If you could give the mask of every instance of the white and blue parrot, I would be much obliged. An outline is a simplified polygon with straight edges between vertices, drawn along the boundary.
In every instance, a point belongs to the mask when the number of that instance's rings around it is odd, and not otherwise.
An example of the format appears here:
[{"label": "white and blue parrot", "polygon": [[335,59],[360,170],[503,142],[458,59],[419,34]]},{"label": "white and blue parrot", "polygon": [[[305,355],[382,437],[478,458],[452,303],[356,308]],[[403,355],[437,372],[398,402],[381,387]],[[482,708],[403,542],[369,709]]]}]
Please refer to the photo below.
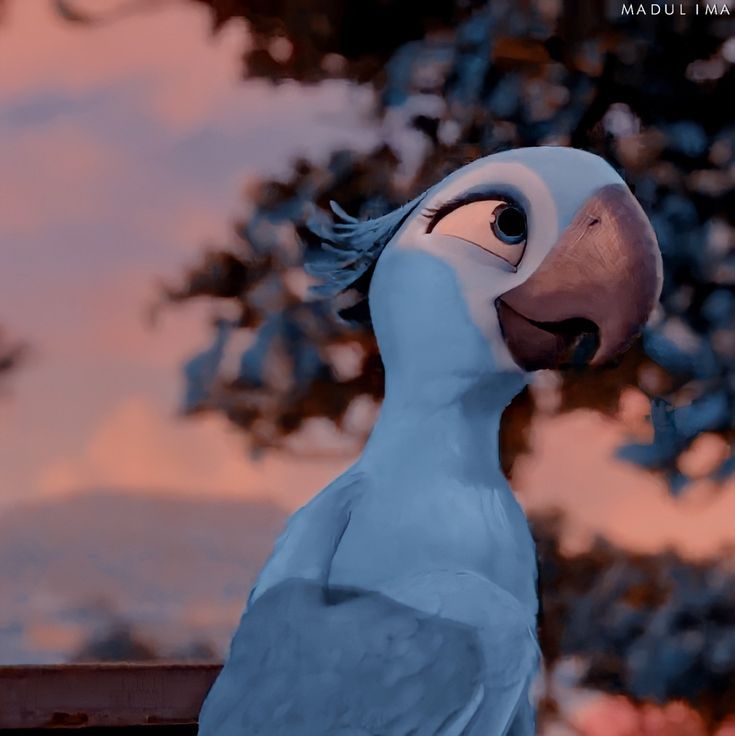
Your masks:
[{"label": "white and blue parrot", "polygon": [[502,473],[498,455],[499,425],[504,408],[527,382],[527,372],[577,362],[601,364],[623,351],[645,324],[660,295],[662,268],[656,237],[642,209],[617,173],[601,157],[561,146],[506,151],[467,164],[397,211],[363,223],[348,217],[321,232],[322,256],[313,266],[328,295],[369,280],[368,307],[386,372],[385,398],[379,418],[359,460],[291,518],[254,586],[227,660],[201,711],[200,736],[529,736],[535,732],[534,709],[529,694],[540,660],[536,631],[538,604],[535,549],[525,516]]}]

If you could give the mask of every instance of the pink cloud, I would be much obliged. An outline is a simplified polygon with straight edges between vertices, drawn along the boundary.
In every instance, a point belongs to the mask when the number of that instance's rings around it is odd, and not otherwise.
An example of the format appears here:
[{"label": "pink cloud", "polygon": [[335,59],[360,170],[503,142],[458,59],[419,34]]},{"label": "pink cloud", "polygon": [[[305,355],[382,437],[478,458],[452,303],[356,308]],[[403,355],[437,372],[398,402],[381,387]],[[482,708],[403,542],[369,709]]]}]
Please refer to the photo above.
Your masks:
[{"label": "pink cloud", "polygon": [[567,512],[571,528],[570,547],[585,545],[593,535],[601,534],[621,545],[642,551],[655,551],[669,545],[695,558],[716,554],[726,545],[735,543],[735,531],[731,521],[735,516],[735,482],[716,492],[701,482],[679,499],[672,498],[662,480],[648,472],[614,458],[615,450],[629,439],[625,425],[590,411],[578,411],[570,414],[537,420],[532,431],[533,453],[519,462],[513,485],[528,510],[536,511],[558,507]]},{"label": "pink cloud", "polygon": [[[274,452],[259,462],[248,459],[245,438],[216,416],[184,421],[164,412],[143,396],[123,398],[103,419],[75,453],[48,462],[39,476],[39,486],[45,493],[68,493],[84,488],[120,488],[165,490],[173,493],[220,494],[252,498],[270,498],[293,511],[347,466],[348,456],[310,458]],[[724,545],[735,541],[730,520],[735,516],[735,493],[730,489],[708,498],[706,489],[695,489],[681,500],[673,500],[662,485],[648,473],[614,460],[612,453],[624,438],[620,426],[585,411],[542,421],[534,429],[536,450],[533,456],[521,462],[514,484],[524,505],[532,512],[559,506],[568,512],[571,533],[568,539],[570,548],[582,546],[595,534],[602,534],[625,547],[652,552],[668,545],[694,557],[716,554]]]},{"label": "pink cloud", "polygon": [[68,122],[63,122],[40,134],[32,130],[14,134],[12,140],[3,140],[0,145],[0,233],[29,235],[58,223],[82,222],[96,216],[111,205],[100,184],[127,169],[123,158],[110,146],[91,137],[81,129]]},{"label": "pink cloud", "polygon": [[[209,13],[204,6],[174,3],[158,6],[109,23],[87,28],[64,22],[53,11],[53,2],[33,3],[17,0],[10,3],[0,51],[0,98],[26,95],[31,90],[52,90],[78,96],[135,82],[138,102],[173,132],[181,134],[214,122],[233,131],[260,119],[267,133],[269,125],[278,125],[278,116],[292,115],[305,105],[313,105],[325,119],[332,115],[344,118],[345,99],[350,98],[349,109],[362,108],[367,117],[371,94],[367,88],[358,90],[344,82],[336,81],[307,88],[286,82],[276,87],[266,80],[242,80],[242,54],[250,46],[246,23],[234,20],[213,36]],[[336,141],[355,139],[335,124],[333,133]]]},{"label": "pink cloud", "polygon": [[120,402],[74,454],[56,459],[41,470],[37,486],[48,495],[72,493],[84,488],[126,490],[152,490],[182,494],[222,496],[272,500],[291,510],[302,504],[346,466],[348,460],[312,461],[273,454],[260,461],[249,460],[246,444],[240,434],[228,431],[221,419],[211,416],[187,423],[160,412],[143,397],[128,397]]},{"label": "pink cloud", "polygon": [[637,707],[622,697],[601,696],[581,708],[572,720],[582,736],[706,736],[707,732],[702,719],[690,708],[684,704],[675,702],[659,707],[652,705]]},{"label": "pink cloud", "polygon": [[[113,112],[125,113],[130,130],[157,128],[140,148],[127,129],[108,131],[110,118],[87,112],[77,117],[60,116],[36,127],[14,130],[0,141],[0,220],[5,231],[26,236],[13,264],[37,250],[23,265],[34,272],[34,292],[13,278],[0,289],[1,315],[13,314],[15,328],[35,344],[39,359],[16,381],[17,404],[4,412],[15,424],[3,432],[7,461],[0,467],[2,499],[34,493],[38,466],[44,492],[70,492],[82,485],[162,487],[179,492],[271,495],[291,509],[332,478],[341,466],[337,461],[296,462],[277,454],[256,465],[245,458],[244,440],[215,419],[183,423],[173,417],[180,362],[202,344],[206,321],[198,307],[166,316],[154,333],[144,326],[144,309],[154,293],[155,274],[177,274],[190,252],[210,236],[225,239],[229,214],[238,207],[238,187],[246,173],[270,167],[278,171],[299,148],[317,155],[346,140],[368,147],[376,134],[358,114],[367,97],[337,84],[306,89],[238,80],[243,29],[235,25],[213,40],[204,8],[179,3],[106,26],[86,29],[63,23],[51,13],[52,3],[12,1],[0,46],[0,98],[11,104],[54,91],[73,99],[103,91],[115,93]],[[703,485],[676,502],[653,476],[611,458],[629,427],[585,412],[536,422],[533,455],[521,461],[513,484],[530,510],[560,506],[570,512],[574,544],[602,532],[621,544],[650,551],[669,543],[692,555],[710,554],[735,537],[728,520],[735,517],[733,484],[718,495]],[[227,153],[225,168],[183,161],[190,178],[180,176],[161,160],[171,144],[200,128],[211,128],[214,150]],[[67,269],[64,254],[71,245],[98,269],[93,276]],[[55,232],[70,223],[90,226],[87,242],[64,243]],[[708,440],[689,461],[696,467],[721,449]],[[218,148],[221,139],[247,129],[247,137],[229,139],[227,150]],[[113,238],[132,222],[123,244]],[[202,161],[210,161],[209,142],[203,148]],[[52,234],[45,239],[34,237],[44,228]],[[132,385],[131,373],[148,377]]]},{"label": "pink cloud", "polygon": [[[152,87],[165,87],[183,93],[182,87],[187,80],[192,109],[197,109],[210,93],[207,88],[221,89],[229,85],[239,72],[239,50],[247,37],[241,24],[232,24],[214,38],[209,32],[209,17],[206,8],[192,5],[183,10],[180,5],[159,6],[110,23],[87,28],[63,21],[55,12],[53,2],[14,1],[9,4],[0,52],[0,95],[18,94],[34,87],[63,90],[79,94],[137,77],[143,79]],[[97,3],[98,12],[105,5]]]},{"label": "pink cloud", "polygon": [[166,313],[155,332],[145,326],[146,309],[154,297],[157,278],[176,276],[206,241],[224,242],[231,236],[230,219],[241,208],[241,183],[249,172],[282,170],[297,151],[319,154],[349,139],[368,147],[373,141],[351,91],[339,84],[310,88],[240,81],[240,53],[247,36],[237,25],[212,38],[205,8],[179,2],[105,26],[83,28],[61,22],[52,12],[53,3],[10,1],[0,43],[0,100],[8,113],[0,123],[0,316],[34,346],[34,360],[13,384],[13,408],[5,407],[3,419],[14,423],[6,430],[0,474],[0,504],[35,495],[37,468],[81,457],[89,438],[133,391],[159,412],[176,409],[181,362],[204,344],[208,313],[197,305]]}]

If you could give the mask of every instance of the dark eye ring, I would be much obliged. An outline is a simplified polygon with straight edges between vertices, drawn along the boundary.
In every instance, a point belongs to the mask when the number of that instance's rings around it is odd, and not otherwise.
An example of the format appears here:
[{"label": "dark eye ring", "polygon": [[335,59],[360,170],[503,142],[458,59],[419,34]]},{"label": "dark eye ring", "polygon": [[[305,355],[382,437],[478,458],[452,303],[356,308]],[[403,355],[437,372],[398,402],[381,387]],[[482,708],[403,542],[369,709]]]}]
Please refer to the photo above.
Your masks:
[{"label": "dark eye ring", "polygon": [[493,233],[501,242],[512,245],[519,244],[525,241],[527,236],[527,227],[525,213],[515,205],[507,203],[502,203],[494,209],[490,222]]}]

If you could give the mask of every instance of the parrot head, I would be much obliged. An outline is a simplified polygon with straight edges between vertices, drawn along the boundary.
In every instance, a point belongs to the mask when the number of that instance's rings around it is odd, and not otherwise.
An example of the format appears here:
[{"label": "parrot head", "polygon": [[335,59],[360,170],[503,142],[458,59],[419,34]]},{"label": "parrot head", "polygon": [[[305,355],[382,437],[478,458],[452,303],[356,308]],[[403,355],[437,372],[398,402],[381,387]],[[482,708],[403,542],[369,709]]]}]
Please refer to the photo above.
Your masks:
[{"label": "parrot head", "polygon": [[[604,364],[625,350],[645,325],[658,299],[662,280],[661,258],[655,235],[643,210],[619,175],[600,157],[583,151],[563,147],[521,148],[488,156],[462,167],[405,206],[378,219],[359,222],[338,211],[344,221],[318,233],[322,253],[312,260],[311,271],[323,281],[318,291],[329,295],[353,288],[367,295],[369,313],[387,369],[399,371],[411,381],[449,375],[466,377],[486,373],[520,373],[575,364]],[[347,318],[365,315],[363,301],[346,311]]]}]

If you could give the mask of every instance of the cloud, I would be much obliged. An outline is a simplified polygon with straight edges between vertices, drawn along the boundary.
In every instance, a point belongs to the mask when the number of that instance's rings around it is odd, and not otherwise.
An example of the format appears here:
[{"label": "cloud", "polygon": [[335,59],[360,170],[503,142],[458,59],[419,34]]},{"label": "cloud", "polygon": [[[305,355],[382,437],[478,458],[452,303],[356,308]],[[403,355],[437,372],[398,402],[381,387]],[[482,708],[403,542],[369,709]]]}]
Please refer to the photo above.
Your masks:
[{"label": "cloud", "polygon": [[146,490],[169,492],[178,495],[234,496],[240,498],[273,500],[290,511],[302,504],[344,468],[347,461],[309,461],[273,454],[260,461],[249,460],[242,434],[226,430],[224,421],[213,416],[187,422],[161,413],[142,396],[131,396],[122,400],[96,428],[75,454],[54,460],[39,473],[38,486],[43,493],[53,495],[74,493],[83,489]]},{"label": "cloud", "polygon": [[[2,455],[0,466],[0,504],[36,494],[37,467],[56,467],[53,486],[65,485],[58,479],[126,478],[124,474],[100,472],[98,465],[112,462],[84,444],[135,394],[160,418],[175,410],[181,361],[205,343],[207,316],[197,304],[167,314],[154,332],[145,325],[145,310],[155,296],[157,279],[179,275],[205,242],[227,243],[232,218],[242,209],[242,184],[246,176],[283,172],[297,153],[319,157],[340,143],[368,147],[377,140],[370,119],[362,114],[367,93],[337,82],[307,88],[240,80],[240,54],[248,34],[235,23],[213,38],[206,9],[195,4],[172,3],[159,10],[91,29],[63,23],[52,13],[52,2],[10,2],[0,45],[0,317],[33,345],[34,359],[13,384],[13,408],[5,407]],[[233,490],[235,482],[222,477],[222,485]]]},{"label": "cloud", "polygon": [[[55,13],[53,2],[10,2],[3,30],[3,44],[0,50],[0,96],[23,96],[29,89],[44,87],[78,97],[92,90],[122,83],[135,77],[150,86],[151,94],[161,85],[183,96],[183,85],[187,81],[191,108],[196,109],[212,97],[212,90],[221,91],[235,79],[239,71],[239,52],[246,35],[241,24],[231,24],[214,38],[209,32],[208,12],[205,7],[191,6],[184,12],[172,5],[134,14],[128,18],[89,28],[65,22]],[[202,53],[208,46],[214,53]]]},{"label": "cloud", "polygon": [[532,430],[532,455],[519,461],[513,484],[525,508],[538,511],[556,507],[567,511],[571,527],[568,539],[571,548],[585,545],[595,534],[601,534],[621,545],[642,551],[657,551],[666,546],[671,546],[689,555],[697,557],[718,554],[723,545],[735,543],[732,521],[735,516],[735,482],[716,492],[705,484],[696,485],[680,499],[672,499],[664,482],[649,472],[616,460],[613,453],[627,440],[625,426],[591,411],[577,411],[563,416],[538,419]]},{"label": "cloud", "polygon": [[122,173],[123,161],[114,149],[66,122],[61,122],[51,131],[41,135],[33,131],[16,132],[12,140],[0,144],[0,237],[9,240],[14,236],[32,234],[40,229],[64,223],[82,222],[97,215],[103,203],[104,190],[100,189],[99,183]]},{"label": "cloud", "polygon": [[[0,316],[33,345],[36,358],[13,382],[13,404],[4,406],[0,431],[0,496],[4,502],[38,493],[72,492],[83,486],[159,487],[178,493],[213,493],[273,497],[291,509],[332,478],[342,465],[322,459],[308,464],[273,455],[259,464],[248,461],[242,436],[231,432],[215,417],[184,422],[174,417],[180,362],[204,342],[205,319],[196,305],[166,316],[155,333],[145,327],[143,316],[157,277],[175,275],[205,240],[227,237],[230,217],[239,210],[242,180],[258,172],[282,172],[292,157],[302,152],[318,158],[341,143],[370,148],[378,136],[366,109],[370,93],[336,81],[312,87],[239,79],[240,55],[248,35],[236,24],[212,38],[205,7],[179,3],[102,27],[86,29],[63,23],[51,14],[51,2],[11,2],[0,45]],[[734,534],[727,526],[735,511],[735,493],[701,488],[675,502],[655,478],[610,456],[624,439],[624,427],[589,413],[540,420],[534,429],[534,454],[520,462],[514,485],[530,510],[558,505],[569,510],[578,545],[597,532],[642,550],[670,543],[694,555],[712,552]]]},{"label": "cloud", "polygon": [[[344,469],[349,459],[302,459],[274,452],[259,461],[250,460],[243,435],[228,428],[220,417],[203,417],[188,422],[164,413],[143,396],[129,396],[119,402],[76,451],[49,463],[40,473],[38,487],[46,494],[72,493],[87,488],[167,491],[172,493],[274,500],[288,510],[297,508]],[[735,514],[735,488],[713,495],[705,488],[696,488],[681,500],[671,499],[663,484],[646,472],[614,460],[613,451],[624,439],[622,427],[591,412],[579,411],[572,414],[540,421],[534,428],[535,454],[519,463],[514,485],[524,506],[532,512],[560,506],[567,511],[572,530],[568,540],[572,549],[584,546],[596,534],[603,534],[620,545],[643,551],[657,551],[668,545],[696,558],[717,553],[723,545],[733,541],[731,520]]]},{"label": "cloud", "polygon": [[585,736],[664,736],[705,736],[707,730],[701,717],[691,708],[680,701],[661,706],[650,704],[637,706],[620,696],[599,695],[573,715],[573,722],[578,731]]},{"label": "cloud", "polygon": [[[209,14],[204,6],[171,4],[99,27],[83,28],[62,21],[52,12],[52,3],[11,2],[0,51],[0,235],[53,232],[77,222],[107,220],[113,234],[117,220],[138,220],[141,229],[167,243],[182,232],[174,224],[192,210],[209,221],[239,207],[239,185],[246,174],[284,172],[297,154],[321,158],[333,149],[348,145],[366,150],[378,143],[376,127],[369,115],[372,91],[335,80],[308,87],[288,82],[276,86],[265,80],[241,80],[241,50],[249,37],[245,25],[235,21],[213,36],[209,31]],[[192,247],[191,235],[178,241]]]}]

